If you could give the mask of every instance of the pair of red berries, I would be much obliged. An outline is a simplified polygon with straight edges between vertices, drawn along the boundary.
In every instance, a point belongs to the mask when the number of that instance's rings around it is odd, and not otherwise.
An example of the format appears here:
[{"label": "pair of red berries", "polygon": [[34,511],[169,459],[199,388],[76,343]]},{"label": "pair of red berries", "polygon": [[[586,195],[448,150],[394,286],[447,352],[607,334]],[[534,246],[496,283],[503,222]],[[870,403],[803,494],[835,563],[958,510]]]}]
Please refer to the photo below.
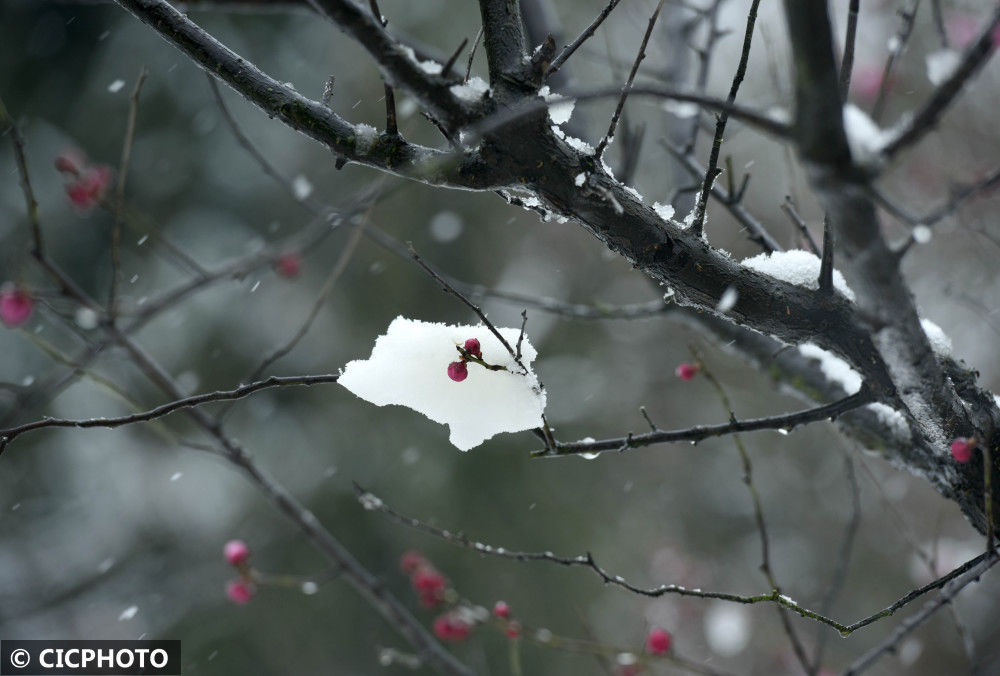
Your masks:
[{"label": "pair of red berries", "polygon": [[449,363],[447,371],[449,378],[456,382],[464,381],[468,375],[468,370],[467,361],[470,356],[480,360],[482,359],[482,352],[479,340],[474,338],[470,338],[465,341],[463,347],[461,348],[462,356],[459,361]]}]

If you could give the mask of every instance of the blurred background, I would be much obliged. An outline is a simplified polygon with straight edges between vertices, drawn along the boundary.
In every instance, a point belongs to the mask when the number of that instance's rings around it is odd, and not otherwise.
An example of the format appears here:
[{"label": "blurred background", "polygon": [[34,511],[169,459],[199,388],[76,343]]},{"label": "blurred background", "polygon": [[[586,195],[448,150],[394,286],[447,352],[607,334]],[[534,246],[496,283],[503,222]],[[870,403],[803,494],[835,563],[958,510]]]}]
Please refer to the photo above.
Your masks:
[{"label": "blurred background", "polygon": [[[397,562],[407,549],[421,550],[465,597],[488,607],[504,598],[524,625],[638,651],[653,625],[673,632],[680,656],[741,675],[793,672],[798,668],[774,608],[668,597],[651,600],[604,585],[590,571],[486,557],[404,528],[357,504],[354,480],[402,512],[500,547],[572,556],[590,551],[602,566],[642,587],[668,583],[745,594],[766,593],[751,503],[732,438],[660,446],[597,458],[529,459],[540,442],[530,433],[501,435],[465,454],[448,444],[446,429],[405,408],[376,408],[335,385],[261,391],[231,407],[225,427],[429,626],[436,613],[421,608]],[[0,0],[0,95],[21,126],[50,253],[89,294],[105,299],[111,278],[108,211],[73,207],[52,161],[73,148],[94,164],[118,165],[134,82],[145,66],[128,186],[122,255],[122,317],[136,316],[202,268],[213,272],[248,257],[302,254],[297,275],[263,262],[204,287],[151,318],[134,336],[191,394],[235,387],[303,325],[358,221],[326,229],[236,143],[200,69],[116,5]],[[0,458],[0,638],[167,638],[183,640],[185,674],[407,673],[403,666],[379,667],[380,648],[409,646],[345,584],[335,580],[306,595],[297,588],[265,587],[244,607],[227,601],[223,542],[243,538],[263,571],[294,576],[322,575],[326,564],[304,537],[223,459],[196,447],[207,442],[182,414],[112,430],[43,430],[20,437]],[[745,436],[771,538],[773,571],[787,594],[812,609],[823,605],[852,516],[851,466],[860,492],[860,522],[845,580],[827,614],[846,623],[858,620],[978,553],[983,541],[924,481],[858,449],[825,422],[784,435],[766,431]],[[351,165],[337,171],[330,152],[256,110],[226,88],[224,102],[257,148],[308,197],[350,212],[380,189],[367,222],[414,246],[429,263],[465,282],[605,309],[657,300],[663,293],[575,224],[547,222],[493,195],[434,189]],[[646,428],[639,406],[663,429],[724,421],[728,414],[704,378],[682,383],[673,373],[695,345],[728,392],[740,418],[803,408],[762,374],[665,315],[633,320],[585,320],[529,309],[527,331],[539,354],[535,368],[548,390],[547,416],[559,439],[616,436]],[[164,402],[119,350],[105,349],[74,379],[55,387],[102,333],[46,280],[28,255],[30,240],[11,144],[0,143],[0,280],[20,283],[39,299],[32,319],[17,329],[0,329],[0,426],[49,417],[119,416]],[[950,334],[957,356],[981,372],[983,386],[1000,391],[996,192],[971,201],[934,227],[934,238],[907,255],[905,268],[922,312]],[[411,262],[362,237],[305,338],[267,374],[333,373],[351,359],[363,358],[394,317],[474,324],[474,316]],[[307,10],[235,12],[191,7],[190,16],[232,49],[313,99],[335,75],[331,107],[350,121],[384,125],[383,88],[374,64],[351,40]],[[937,132],[886,174],[881,188],[914,214],[926,213],[996,168],[999,71],[994,59],[948,114]],[[966,633],[987,674],[1000,670],[996,574],[967,590],[870,673],[963,674],[970,665],[957,626]],[[691,137],[690,111],[635,97],[607,160],[646,197],[688,213],[693,179],[664,148]],[[789,194],[818,238],[821,218],[790,150],[731,121],[725,145],[737,183],[750,173],[745,205],[785,247],[802,247],[801,236],[778,208]],[[990,12],[989,2],[923,3],[895,67],[880,123],[890,126],[931,92],[928,67],[945,47],[932,14],[940,6],[949,49],[961,48]],[[565,68],[562,86],[591,87],[622,83],[655,2],[625,1]],[[696,87],[699,58],[687,45],[706,43],[701,1],[667,3],[637,81]],[[379,0],[390,27],[443,59],[480,28],[476,2]],[[779,3],[764,2],[740,102],[761,109],[790,106],[787,49]],[[852,101],[870,111],[907,2],[862,2]],[[915,606],[849,637],[794,617],[807,648],[825,640],[824,666],[836,671],[881,639]],[[708,72],[708,91],[724,96],[738,59],[747,2],[716,2],[719,36]],[[609,667],[592,657],[524,644],[524,674],[602,674]],[[507,638],[485,628],[452,649],[480,674],[509,674]],[[721,206],[709,203],[709,241],[743,259],[759,252]],[[571,41],[603,7],[603,1],[552,1],[558,45]],[[577,105],[568,132],[595,143],[606,130],[614,100]],[[401,130],[410,140],[440,146],[440,136],[404,94],[397,93]],[[518,326],[522,306],[488,299],[482,303],[498,326]],[[706,163],[711,132],[701,131],[694,156]],[[906,227],[884,214],[887,236],[900,240]],[[848,2],[830,3],[841,36]],[[472,72],[487,77],[481,49]],[[677,671],[666,662],[651,673]]]}]

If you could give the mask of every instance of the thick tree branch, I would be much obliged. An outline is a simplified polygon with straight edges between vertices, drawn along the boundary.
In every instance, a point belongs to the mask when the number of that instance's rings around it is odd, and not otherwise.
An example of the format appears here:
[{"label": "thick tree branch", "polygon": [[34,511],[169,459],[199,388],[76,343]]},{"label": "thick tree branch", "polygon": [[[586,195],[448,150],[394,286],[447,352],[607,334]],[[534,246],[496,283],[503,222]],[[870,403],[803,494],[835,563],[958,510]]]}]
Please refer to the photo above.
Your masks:
[{"label": "thick tree branch", "polygon": [[516,92],[525,86],[526,74],[525,60],[527,56],[527,47],[519,0],[479,0],[484,36],[484,42],[488,63],[490,84],[497,92],[498,99],[506,101],[508,91],[512,89]]},{"label": "thick tree branch", "polygon": [[[208,72],[219,78],[271,116],[276,116],[291,127],[322,143],[339,155],[351,161],[374,167],[428,183],[475,187],[483,179],[482,172],[472,170],[473,157],[455,157],[440,151],[408,143],[396,136],[368,136],[365,130],[344,120],[319,102],[311,100],[273,79],[220,43],[164,0],[115,0],[121,5],[190,57]],[[419,69],[408,57],[400,53],[397,61],[404,61]],[[374,21],[365,14],[365,19],[374,25]]]},{"label": "thick tree branch", "polygon": [[[785,6],[793,50],[797,106],[795,138],[812,184],[834,230],[841,266],[858,299],[858,309],[870,325],[872,338],[889,372],[893,385],[914,424],[918,449],[926,444],[931,455],[918,464],[935,468],[930,479],[946,494],[954,498],[956,485],[964,482],[948,464],[947,446],[953,438],[978,434],[990,439],[994,428],[995,406],[968,407],[959,396],[930,347],[919,320],[912,297],[898,267],[898,259],[883,240],[865,175],[853,164],[844,131],[837,68],[833,57],[832,32],[825,3],[786,0]],[[966,512],[981,529],[984,524],[981,508]],[[981,482],[975,492],[982,497]]]}]

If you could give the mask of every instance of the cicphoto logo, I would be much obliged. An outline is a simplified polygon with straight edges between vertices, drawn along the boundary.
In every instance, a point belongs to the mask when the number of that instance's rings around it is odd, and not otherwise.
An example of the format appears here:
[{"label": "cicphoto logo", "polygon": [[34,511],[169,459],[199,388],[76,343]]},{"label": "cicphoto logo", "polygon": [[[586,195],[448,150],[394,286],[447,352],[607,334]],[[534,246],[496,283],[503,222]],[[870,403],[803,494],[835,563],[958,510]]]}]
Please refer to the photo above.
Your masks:
[{"label": "cicphoto logo", "polygon": [[0,642],[0,674],[26,676],[68,675],[111,676],[140,674],[169,676],[181,674],[181,641],[57,641],[4,640]]}]

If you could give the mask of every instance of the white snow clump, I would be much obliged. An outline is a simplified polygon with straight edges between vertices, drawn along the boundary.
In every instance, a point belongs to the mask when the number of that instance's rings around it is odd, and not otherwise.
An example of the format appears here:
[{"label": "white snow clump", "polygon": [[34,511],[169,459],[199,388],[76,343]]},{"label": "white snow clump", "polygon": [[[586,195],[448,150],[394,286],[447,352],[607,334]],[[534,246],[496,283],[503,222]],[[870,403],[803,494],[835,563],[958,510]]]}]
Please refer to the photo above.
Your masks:
[{"label": "white snow clump", "polygon": [[[538,354],[526,336],[522,341],[521,360],[529,372],[523,373],[506,349],[487,327],[423,322],[398,316],[389,326],[386,334],[378,337],[369,359],[348,362],[339,378],[339,383],[357,396],[379,406],[392,404],[406,406],[439,423],[449,425],[451,443],[462,451],[469,450],[501,432],[516,432],[540,427],[547,397],[530,365]],[[507,371],[491,371],[475,363],[468,363],[468,377],[459,383],[451,380],[447,374],[448,365],[461,357],[456,347],[471,338],[479,339],[484,361],[489,364],[506,366]],[[516,344],[520,331],[515,328],[498,328],[511,347]]]},{"label": "white snow clump", "polygon": [[[820,258],[808,251],[794,249],[782,252],[764,253],[742,261],[741,265],[758,272],[792,284],[812,289],[817,289],[821,262]],[[851,301],[855,301],[855,295],[840,272],[836,268],[833,272],[833,284],[836,291]]]}]

